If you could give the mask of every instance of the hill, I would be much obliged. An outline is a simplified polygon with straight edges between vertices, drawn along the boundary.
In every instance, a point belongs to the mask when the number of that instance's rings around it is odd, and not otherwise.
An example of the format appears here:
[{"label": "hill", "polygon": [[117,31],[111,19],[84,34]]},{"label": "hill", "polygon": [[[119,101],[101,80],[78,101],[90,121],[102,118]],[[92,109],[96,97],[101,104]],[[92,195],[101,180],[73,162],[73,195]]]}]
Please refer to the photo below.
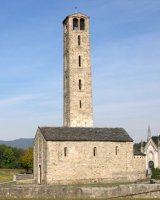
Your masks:
[{"label": "hill", "polygon": [[19,148],[25,149],[31,146],[32,146],[33,142],[33,138],[22,138],[18,139],[10,141],[4,141],[0,140],[0,144],[4,144],[8,146]]}]

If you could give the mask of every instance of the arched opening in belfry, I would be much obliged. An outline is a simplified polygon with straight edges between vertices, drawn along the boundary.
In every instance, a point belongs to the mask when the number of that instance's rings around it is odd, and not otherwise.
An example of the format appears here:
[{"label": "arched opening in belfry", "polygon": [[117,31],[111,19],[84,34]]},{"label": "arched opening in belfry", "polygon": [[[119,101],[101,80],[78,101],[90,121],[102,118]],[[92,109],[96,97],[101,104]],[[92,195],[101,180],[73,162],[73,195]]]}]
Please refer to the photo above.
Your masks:
[{"label": "arched opening in belfry", "polygon": [[80,30],[85,30],[85,20],[84,19],[80,19]]},{"label": "arched opening in belfry", "polygon": [[73,30],[77,31],[78,29],[78,19],[77,18],[73,18]]}]

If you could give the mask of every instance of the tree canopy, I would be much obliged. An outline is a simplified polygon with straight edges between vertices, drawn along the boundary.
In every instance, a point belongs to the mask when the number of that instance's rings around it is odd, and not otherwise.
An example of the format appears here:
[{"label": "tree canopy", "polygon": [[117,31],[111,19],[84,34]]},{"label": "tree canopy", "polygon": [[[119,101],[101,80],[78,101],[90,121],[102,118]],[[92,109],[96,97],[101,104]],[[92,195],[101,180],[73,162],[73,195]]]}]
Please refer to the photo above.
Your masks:
[{"label": "tree canopy", "polygon": [[26,150],[18,148],[12,147],[5,145],[0,145],[0,168],[9,169],[18,168],[25,169],[27,173],[30,171],[32,172],[33,170],[33,149],[31,148],[26,149]]}]

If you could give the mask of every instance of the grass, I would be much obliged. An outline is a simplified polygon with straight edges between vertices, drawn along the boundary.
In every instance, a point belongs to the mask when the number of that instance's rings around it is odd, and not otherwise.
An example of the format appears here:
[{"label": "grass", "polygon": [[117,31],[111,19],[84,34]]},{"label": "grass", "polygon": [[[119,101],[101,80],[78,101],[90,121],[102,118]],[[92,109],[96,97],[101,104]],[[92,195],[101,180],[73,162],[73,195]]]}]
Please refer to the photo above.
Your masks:
[{"label": "grass", "polygon": [[4,182],[13,181],[13,176],[14,174],[22,172],[22,170],[20,169],[0,169],[0,183]]}]

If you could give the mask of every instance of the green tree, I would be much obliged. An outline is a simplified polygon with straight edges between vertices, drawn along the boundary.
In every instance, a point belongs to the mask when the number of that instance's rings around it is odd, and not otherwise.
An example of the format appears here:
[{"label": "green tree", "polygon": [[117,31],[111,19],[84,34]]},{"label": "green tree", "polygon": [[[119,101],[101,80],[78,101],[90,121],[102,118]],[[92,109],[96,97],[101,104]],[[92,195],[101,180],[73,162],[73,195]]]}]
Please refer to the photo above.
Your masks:
[{"label": "green tree", "polygon": [[5,145],[0,145],[0,168],[4,167],[3,166],[4,161],[3,163],[4,156],[3,156],[5,149],[8,147]]},{"label": "green tree", "polygon": [[28,148],[28,150],[27,148],[22,156],[21,155],[20,161],[22,168],[24,168],[26,171],[26,173],[29,173],[29,171],[33,172],[33,148]]},{"label": "green tree", "polygon": [[21,165],[20,160],[21,156],[24,154],[25,150],[23,149],[17,148],[13,147],[15,148],[12,148],[16,158],[16,168],[21,168]]},{"label": "green tree", "polygon": [[26,150],[14,147],[6,146],[8,145],[1,144],[0,147],[0,168],[19,168],[21,167],[20,162],[20,158],[24,152]]},{"label": "green tree", "polygon": [[7,146],[4,150],[3,155],[2,153],[2,158],[1,167],[4,168],[15,168],[16,166],[16,158],[12,148],[8,147]]}]

